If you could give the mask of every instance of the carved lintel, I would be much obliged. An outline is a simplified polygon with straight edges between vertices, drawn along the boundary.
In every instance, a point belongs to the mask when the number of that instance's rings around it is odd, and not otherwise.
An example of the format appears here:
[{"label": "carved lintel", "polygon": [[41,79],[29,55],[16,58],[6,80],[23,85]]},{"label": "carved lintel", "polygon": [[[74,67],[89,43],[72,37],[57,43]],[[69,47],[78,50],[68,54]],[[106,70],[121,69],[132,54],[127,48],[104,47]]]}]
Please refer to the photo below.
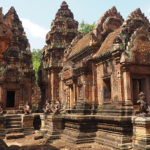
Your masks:
[{"label": "carved lintel", "polygon": [[113,51],[112,54],[113,57],[117,65],[119,62],[120,64],[121,54],[120,48],[119,50]]}]

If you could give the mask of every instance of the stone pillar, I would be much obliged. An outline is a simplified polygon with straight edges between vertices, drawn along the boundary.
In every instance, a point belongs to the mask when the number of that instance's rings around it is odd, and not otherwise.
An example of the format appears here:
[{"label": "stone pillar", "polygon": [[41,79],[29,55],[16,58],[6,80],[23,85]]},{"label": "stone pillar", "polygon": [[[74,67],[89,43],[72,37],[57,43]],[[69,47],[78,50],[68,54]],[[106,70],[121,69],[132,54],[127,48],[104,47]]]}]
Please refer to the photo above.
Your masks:
[{"label": "stone pillar", "polygon": [[59,94],[58,95],[59,87],[59,79],[58,75],[59,71],[57,70],[52,70],[51,73],[51,98],[52,100],[56,100],[58,98]]},{"label": "stone pillar", "polygon": [[41,124],[40,132],[45,134],[47,131],[46,127],[45,129],[46,125],[46,115],[44,114],[40,114]]},{"label": "stone pillar", "polygon": [[0,86],[0,103],[3,103],[2,90],[3,90],[1,84]]},{"label": "stone pillar", "polygon": [[87,79],[85,75],[86,74],[82,74],[81,79],[83,84],[82,89],[83,87],[83,99],[85,102],[89,102],[87,101],[88,97],[88,92]]},{"label": "stone pillar", "polygon": [[74,98],[73,99],[75,105],[76,103],[76,95],[77,97],[76,92],[76,86],[74,82],[73,85],[73,92]]},{"label": "stone pillar", "polygon": [[19,105],[19,109],[23,109],[24,105],[24,98],[23,91],[24,93],[23,89],[23,85],[20,85],[20,98]]},{"label": "stone pillar", "polygon": [[95,68],[94,64],[92,64],[92,70],[93,70],[92,74],[93,72],[92,77],[93,78],[92,85],[92,103],[94,104],[98,103],[95,101],[97,101],[96,96],[96,80],[95,82],[96,78],[95,80],[96,76],[96,66]]},{"label": "stone pillar", "polygon": [[45,127],[45,118],[46,120],[45,114],[41,114],[40,116],[41,122],[41,129],[44,129]]},{"label": "stone pillar", "polygon": [[117,71],[118,85],[118,100],[121,101],[123,100],[123,85],[122,80],[121,67],[119,63],[117,67]]},{"label": "stone pillar", "polygon": [[76,103],[75,109],[72,109],[71,111],[72,113],[83,114],[90,114],[91,112],[91,105],[89,105],[88,100],[89,93],[88,92],[87,78],[86,78],[85,74],[81,74],[80,78],[78,80],[79,84],[78,82],[78,99]]},{"label": "stone pillar", "polygon": [[98,104],[101,105],[103,104],[103,94],[104,96],[103,91],[103,78],[102,80],[103,73],[102,72],[103,68],[101,64],[100,63],[97,67],[97,93],[98,99],[97,97],[98,101]]},{"label": "stone pillar", "polygon": [[72,108],[74,104],[74,98],[73,87],[71,85],[69,89],[70,89],[70,108]]},{"label": "stone pillar", "polygon": [[132,118],[133,128],[133,150],[149,150],[150,148],[150,117],[134,117]]},{"label": "stone pillar", "polygon": [[124,67],[123,70],[123,77],[124,91],[124,97],[125,105],[132,105],[132,91],[131,82],[131,78],[130,73],[128,68]]},{"label": "stone pillar", "polygon": [[47,88],[48,92],[47,93],[48,99],[51,99],[51,84],[52,86],[51,81],[51,75],[49,70],[48,72],[48,90]]},{"label": "stone pillar", "polygon": [[50,91],[47,92],[51,92],[51,100],[54,100],[55,97],[53,96],[55,96],[54,91],[55,80],[54,75],[54,71],[52,69],[51,74],[51,87]]},{"label": "stone pillar", "polygon": [[30,115],[23,115],[23,119],[22,122],[23,120],[23,125],[24,133],[25,135],[32,134],[34,130],[33,123],[34,117],[31,113]]},{"label": "stone pillar", "polygon": [[4,116],[0,116],[0,139],[4,139],[5,135],[5,128],[6,120]]},{"label": "stone pillar", "polygon": [[146,99],[149,106],[150,104],[150,92],[149,94],[150,88],[150,80],[149,76],[145,78],[147,79],[145,80],[146,84],[146,94],[145,92],[146,95]]},{"label": "stone pillar", "polygon": [[63,126],[62,121],[62,120],[61,116],[57,115],[47,115],[45,119],[46,119],[46,122],[45,127],[47,130],[47,135],[46,133],[45,137],[47,141],[46,141],[47,143],[51,142],[56,139],[59,139],[60,137],[60,135],[62,131]]}]

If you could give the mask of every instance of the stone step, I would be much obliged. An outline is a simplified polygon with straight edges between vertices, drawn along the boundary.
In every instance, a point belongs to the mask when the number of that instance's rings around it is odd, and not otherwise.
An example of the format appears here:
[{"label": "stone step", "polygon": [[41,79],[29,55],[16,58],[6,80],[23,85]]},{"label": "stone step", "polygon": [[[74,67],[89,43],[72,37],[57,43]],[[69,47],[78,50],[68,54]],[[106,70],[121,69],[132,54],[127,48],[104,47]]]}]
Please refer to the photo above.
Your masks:
[{"label": "stone step", "polygon": [[13,128],[11,127],[16,128],[21,128],[21,124],[19,123],[17,124],[6,124],[6,128],[10,128],[8,127]]},{"label": "stone step", "polygon": [[10,128],[6,130],[6,132],[7,134],[12,133],[19,133],[24,131],[23,128]]},{"label": "stone step", "polygon": [[6,134],[6,139],[8,140],[13,139],[24,138],[25,137],[24,133],[8,133],[10,134]]},{"label": "stone step", "polygon": [[12,122],[12,124],[15,123],[21,123],[21,121],[19,120],[6,120],[6,125],[7,123],[11,124]]},{"label": "stone step", "polygon": [[21,116],[19,115],[10,115],[5,117],[7,118],[5,119],[10,119],[17,118],[21,118]]},{"label": "stone step", "polygon": [[19,124],[17,123],[21,124],[21,121],[15,120],[10,120],[8,121],[7,119],[6,124]]},{"label": "stone step", "polygon": [[6,124],[6,128],[21,128],[21,124]]},{"label": "stone step", "polygon": [[22,114],[23,112],[23,110],[5,110],[4,113],[7,114]]}]

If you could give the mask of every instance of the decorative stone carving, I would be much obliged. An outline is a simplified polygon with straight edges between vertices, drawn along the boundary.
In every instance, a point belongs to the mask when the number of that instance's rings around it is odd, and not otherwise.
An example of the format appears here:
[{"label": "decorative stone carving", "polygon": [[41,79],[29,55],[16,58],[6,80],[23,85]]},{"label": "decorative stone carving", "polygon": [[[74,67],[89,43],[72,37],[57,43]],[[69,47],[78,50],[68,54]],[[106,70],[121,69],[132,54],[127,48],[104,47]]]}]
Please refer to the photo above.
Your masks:
[{"label": "decorative stone carving", "polygon": [[24,114],[26,115],[31,113],[32,112],[31,107],[27,101],[24,107]]},{"label": "decorative stone carving", "polygon": [[147,112],[148,106],[146,100],[146,98],[144,92],[140,92],[139,95],[139,100],[137,100],[137,102],[139,105],[139,111],[140,115],[149,113]]},{"label": "decorative stone carving", "polygon": [[47,99],[45,106],[43,110],[45,114],[49,114],[56,115],[61,114],[66,112],[66,108],[65,104],[63,104],[65,105],[61,104],[60,100],[54,100],[48,101]]},{"label": "decorative stone carving", "polygon": [[118,28],[122,23],[124,21],[122,17],[115,7],[112,7],[112,8],[105,12],[104,14],[99,20],[93,31],[93,32],[98,39],[101,40],[102,40],[103,37],[102,36],[109,33],[114,30]]},{"label": "decorative stone carving", "polygon": [[44,106],[43,110],[45,114],[50,113],[51,113],[51,106],[49,101],[47,100],[46,99],[45,108]]}]

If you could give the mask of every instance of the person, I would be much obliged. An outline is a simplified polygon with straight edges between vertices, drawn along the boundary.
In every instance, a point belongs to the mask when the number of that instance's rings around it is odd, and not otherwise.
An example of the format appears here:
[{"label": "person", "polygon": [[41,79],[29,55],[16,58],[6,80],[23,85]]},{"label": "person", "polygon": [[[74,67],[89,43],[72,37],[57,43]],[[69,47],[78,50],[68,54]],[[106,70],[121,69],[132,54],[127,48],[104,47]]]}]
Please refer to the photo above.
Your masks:
[{"label": "person", "polygon": [[28,101],[27,101],[24,107],[24,114],[30,114],[31,113],[31,109],[29,105]]},{"label": "person", "polygon": [[139,111],[142,115],[142,113],[146,113],[147,115],[147,111],[148,107],[146,102],[146,98],[144,92],[140,92],[139,95],[139,100],[137,100],[137,102],[139,105]]}]

